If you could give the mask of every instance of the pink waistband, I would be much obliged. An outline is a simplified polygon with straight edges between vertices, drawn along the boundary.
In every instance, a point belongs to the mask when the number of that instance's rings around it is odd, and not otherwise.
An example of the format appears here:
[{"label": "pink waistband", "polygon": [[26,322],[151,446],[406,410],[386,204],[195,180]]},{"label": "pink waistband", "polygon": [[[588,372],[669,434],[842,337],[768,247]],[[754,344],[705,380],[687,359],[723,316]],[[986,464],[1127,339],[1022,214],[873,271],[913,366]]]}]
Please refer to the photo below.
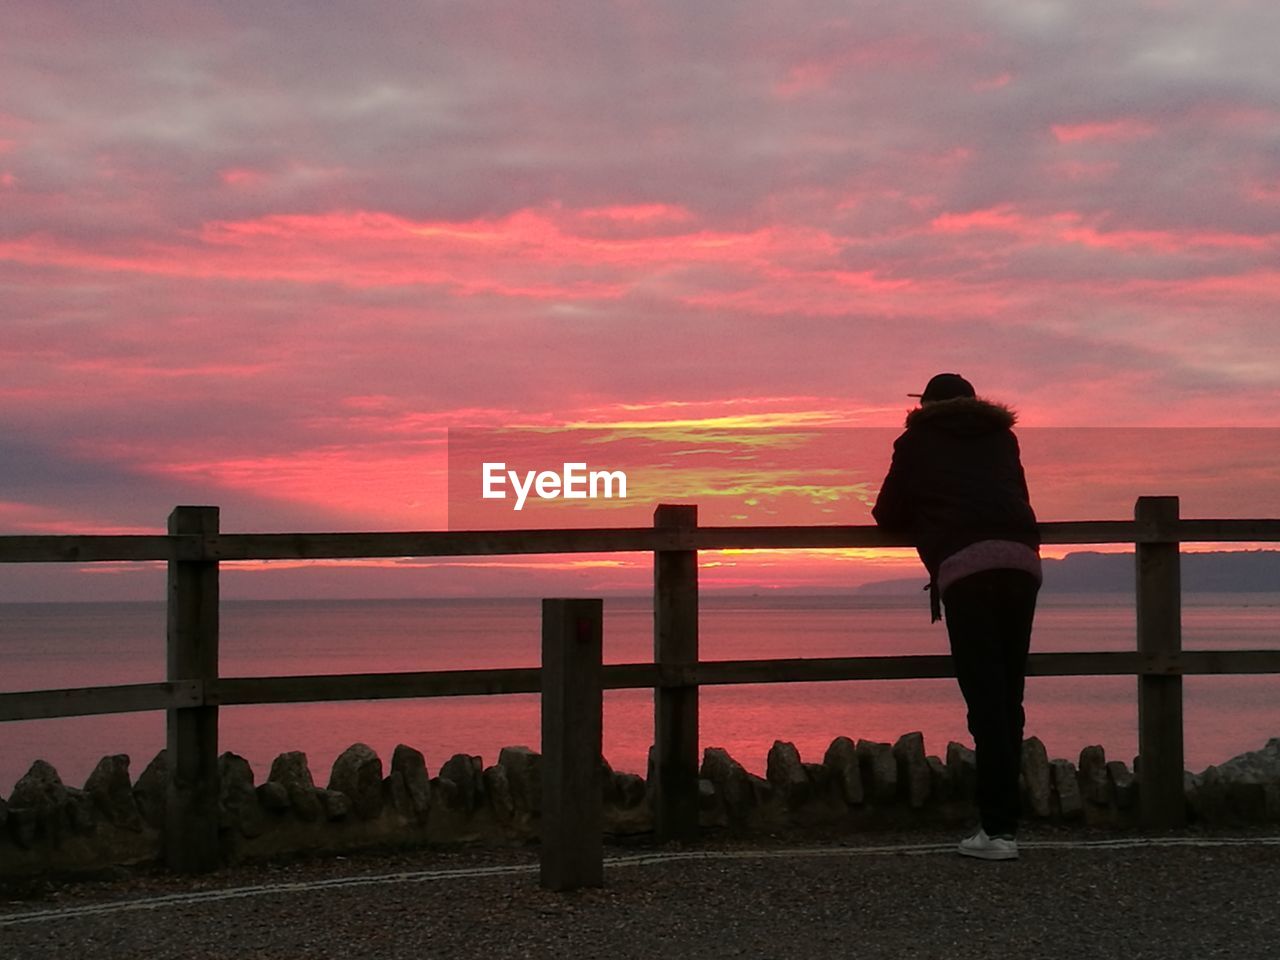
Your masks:
[{"label": "pink waistband", "polygon": [[958,579],[982,571],[996,569],[1012,569],[1026,571],[1042,581],[1042,572],[1039,554],[1034,548],[1020,542],[1001,540],[983,540],[970,545],[945,559],[940,566],[936,580],[939,592],[943,592]]}]

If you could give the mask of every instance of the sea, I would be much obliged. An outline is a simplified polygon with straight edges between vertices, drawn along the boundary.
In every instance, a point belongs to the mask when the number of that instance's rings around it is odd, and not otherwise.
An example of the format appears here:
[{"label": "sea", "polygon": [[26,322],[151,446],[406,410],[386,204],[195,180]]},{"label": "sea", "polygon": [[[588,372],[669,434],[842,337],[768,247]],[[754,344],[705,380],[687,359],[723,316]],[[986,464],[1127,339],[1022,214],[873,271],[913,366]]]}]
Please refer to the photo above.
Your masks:
[{"label": "sea", "polygon": [[[538,666],[540,644],[539,599],[476,599],[224,601],[221,606],[221,675],[226,677]],[[244,756],[261,782],[280,752],[305,751],[317,784],[327,784],[333,760],[353,742],[368,743],[387,764],[397,743],[409,744],[424,753],[431,774],[456,753],[479,755],[487,766],[505,745],[539,746],[539,703],[536,694],[220,708],[219,749]],[[762,773],[774,740],[792,741],[805,761],[819,761],[835,736],[892,742],[904,733],[922,731],[927,752],[943,757],[949,740],[970,744],[962,698],[951,679],[708,686],[700,691],[700,742],[726,749],[751,772]],[[733,597],[706,592],[700,599],[700,646],[703,660],[947,653],[945,627],[931,622],[922,597],[758,595]],[[165,677],[165,611],[163,603],[132,603],[25,603],[0,605],[0,692],[164,681]],[[128,754],[135,777],[165,744],[164,713],[141,713],[0,723],[0,797],[40,758],[54,764],[65,784],[81,786],[102,755]],[[1075,760],[1084,746],[1102,744],[1108,757],[1131,764],[1136,750],[1136,680],[1131,677],[1030,678],[1026,686],[1027,734],[1043,739],[1051,757]],[[1197,772],[1280,736],[1280,675],[1187,677],[1184,681],[1184,720],[1187,768]],[[1037,613],[1032,651],[1131,650],[1136,643],[1131,594],[1044,594]],[[1280,647],[1280,593],[1185,595],[1183,617],[1184,649],[1275,649]],[[652,732],[652,691],[605,691],[604,754],[615,769],[644,774]],[[652,659],[652,606],[649,597],[619,597],[604,601],[604,662],[640,662]]]}]

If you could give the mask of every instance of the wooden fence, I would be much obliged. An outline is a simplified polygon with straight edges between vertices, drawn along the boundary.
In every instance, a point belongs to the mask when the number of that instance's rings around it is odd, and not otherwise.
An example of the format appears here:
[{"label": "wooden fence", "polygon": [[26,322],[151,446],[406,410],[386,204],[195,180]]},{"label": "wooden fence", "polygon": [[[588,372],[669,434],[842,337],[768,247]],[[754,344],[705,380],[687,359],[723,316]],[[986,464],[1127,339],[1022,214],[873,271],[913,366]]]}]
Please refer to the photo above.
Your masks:
[{"label": "wooden fence", "polygon": [[[218,707],[228,705],[541,692],[543,756],[542,881],[556,890],[601,882],[600,796],[601,708],[603,689],[653,688],[655,833],[662,840],[690,839],[698,832],[698,689],[713,684],[953,677],[950,655],[708,661],[699,659],[697,554],[699,550],[909,547],[908,542],[870,526],[699,527],[695,505],[658,506],[652,528],[392,533],[220,534],[218,507],[182,506],[171,512],[167,536],[0,536],[0,562],[168,561],[167,679],[164,683],[0,693],[0,721],[154,710],[166,710],[170,780],[164,836],[165,861],[177,871],[202,871],[219,864],[217,800]],[[542,668],[236,678],[219,676],[219,563],[249,560],[421,557],[590,553],[651,552],[654,556],[654,660],[650,663],[601,665],[601,600],[546,600],[543,607]],[[1027,672],[1033,676],[1133,675],[1137,678],[1141,815],[1151,829],[1178,826],[1184,820],[1182,676],[1197,674],[1280,673],[1280,650],[1181,650],[1180,542],[1280,542],[1280,520],[1180,519],[1177,497],[1139,497],[1133,521],[1046,522],[1040,527],[1045,544],[1135,544],[1137,639],[1135,650],[1031,654]]]}]

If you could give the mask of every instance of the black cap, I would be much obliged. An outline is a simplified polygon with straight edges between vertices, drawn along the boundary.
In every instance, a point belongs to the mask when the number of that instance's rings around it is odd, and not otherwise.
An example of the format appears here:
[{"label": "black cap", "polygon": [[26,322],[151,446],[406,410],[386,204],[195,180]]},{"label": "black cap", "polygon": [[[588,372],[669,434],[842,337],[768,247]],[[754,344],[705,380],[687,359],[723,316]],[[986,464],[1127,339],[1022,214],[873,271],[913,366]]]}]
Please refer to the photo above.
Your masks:
[{"label": "black cap", "polygon": [[963,377],[954,373],[941,373],[931,378],[922,394],[908,394],[908,396],[919,398],[923,402],[935,402],[961,398],[973,398],[977,395],[972,385]]}]

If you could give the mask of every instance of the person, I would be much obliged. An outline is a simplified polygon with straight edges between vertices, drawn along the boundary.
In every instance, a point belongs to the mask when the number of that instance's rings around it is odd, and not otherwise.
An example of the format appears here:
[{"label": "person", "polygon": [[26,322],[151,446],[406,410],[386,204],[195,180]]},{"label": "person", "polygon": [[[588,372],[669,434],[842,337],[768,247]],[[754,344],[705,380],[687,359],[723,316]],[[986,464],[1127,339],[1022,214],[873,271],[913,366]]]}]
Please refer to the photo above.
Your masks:
[{"label": "person", "polygon": [[932,620],[941,620],[943,607],[954,669],[967,706],[967,723],[975,745],[980,829],[960,842],[960,854],[988,860],[1016,859],[1020,798],[1019,779],[1025,715],[1023,705],[1026,663],[1041,575],[1039,533],[1013,428],[1017,417],[1008,406],[977,397],[971,382],[952,372],[932,377],[906,418],[905,431],[895,440],[891,463],[872,511],[879,527],[909,536],[928,572]]}]

